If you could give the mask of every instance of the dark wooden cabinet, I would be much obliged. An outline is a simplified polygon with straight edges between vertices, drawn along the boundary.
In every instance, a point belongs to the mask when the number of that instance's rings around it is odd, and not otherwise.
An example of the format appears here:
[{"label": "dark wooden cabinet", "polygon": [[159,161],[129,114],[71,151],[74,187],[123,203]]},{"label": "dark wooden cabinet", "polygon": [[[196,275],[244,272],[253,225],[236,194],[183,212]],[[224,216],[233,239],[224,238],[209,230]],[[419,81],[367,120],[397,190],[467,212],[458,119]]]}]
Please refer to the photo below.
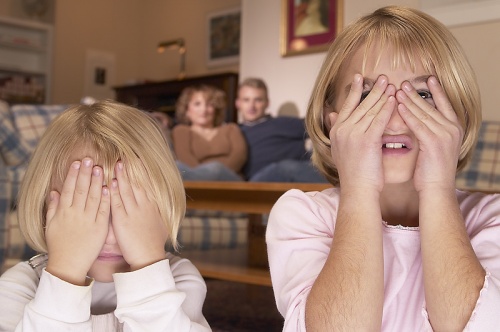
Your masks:
[{"label": "dark wooden cabinet", "polygon": [[227,98],[227,106],[226,121],[231,122],[237,122],[237,111],[235,107],[235,101],[237,93],[238,81],[238,74],[234,73],[223,73],[211,75],[194,77],[179,80],[173,80],[147,83],[136,85],[130,85],[114,87],[117,101],[145,110],[152,111],[161,111],[166,113],[173,118],[175,114],[175,103],[184,88],[192,85],[203,84],[213,85],[225,91]]}]

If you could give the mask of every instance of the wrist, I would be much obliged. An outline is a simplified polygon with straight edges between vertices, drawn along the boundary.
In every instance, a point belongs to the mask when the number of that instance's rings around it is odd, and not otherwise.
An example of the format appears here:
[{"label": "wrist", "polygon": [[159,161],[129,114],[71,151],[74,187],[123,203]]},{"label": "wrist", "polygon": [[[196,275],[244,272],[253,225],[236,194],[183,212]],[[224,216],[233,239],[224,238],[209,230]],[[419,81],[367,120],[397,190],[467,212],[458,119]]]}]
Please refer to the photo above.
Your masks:
[{"label": "wrist", "polygon": [[66,264],[60,265],[56,263],[50,261],[50,258],[48,262],[47,261],[46,271],[52,275],[66,282],[79,286],[85,286],[88,284],[87,279],[87,271],[83,272],[77,269],[73,269]]},{"label": "wrist", "polygon": [[147,266],[149,266],[165,259],[166,259],[166,255],[165,251],[160,251],[156,253],[152,253],[146,256],[146,255],[142,256],[141,259],[131,263],[129,263],[131,271],[134,271],[139,270]]}]

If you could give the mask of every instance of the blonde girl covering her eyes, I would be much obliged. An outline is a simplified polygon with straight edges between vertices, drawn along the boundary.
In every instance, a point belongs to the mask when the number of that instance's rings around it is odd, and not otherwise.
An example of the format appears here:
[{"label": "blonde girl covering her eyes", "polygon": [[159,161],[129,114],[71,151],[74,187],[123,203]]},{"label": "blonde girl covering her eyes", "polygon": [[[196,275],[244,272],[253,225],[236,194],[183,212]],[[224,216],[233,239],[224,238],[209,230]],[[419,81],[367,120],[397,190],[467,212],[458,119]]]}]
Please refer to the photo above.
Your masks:
[{"label": "blonde girl covering her eyes", "polygon": [[79,105],[71,107],[54,120],[43,135],[26,171],[19,197],[18,216],[21,229],[29,245],[43,255],[30,262],[20,263],[0,276],[0,331],[62,331],[211,331],[201,311],[206,293],[206,286],[199,272],[189,261],[165,252],[165,243],[177,246],[176,236],[185,211],[185,196],[182,181],[167,143],[154,119],[137,109],[111,101],[103,101],[88,105]]},{"label": "blonde girl covering her eyes", "polygon": [[306,116],[307,131],[313,143],[313,162],[334,187],[321,192],[288,191],[277,201],[270,214],[266,236],[273,288],[278,308],[285,319],[284,331],[497,331],[500,324],[500,315],[493,314],[500,306],[500,196],[463,192],[455,188],[455,175],[468,161],[476,141],[481,115],[479,90],[472,69],[456,39],[441,23],[418,10],[396,6],[387,6],[367,15],[347,26],[332,43],[315,83]]}]

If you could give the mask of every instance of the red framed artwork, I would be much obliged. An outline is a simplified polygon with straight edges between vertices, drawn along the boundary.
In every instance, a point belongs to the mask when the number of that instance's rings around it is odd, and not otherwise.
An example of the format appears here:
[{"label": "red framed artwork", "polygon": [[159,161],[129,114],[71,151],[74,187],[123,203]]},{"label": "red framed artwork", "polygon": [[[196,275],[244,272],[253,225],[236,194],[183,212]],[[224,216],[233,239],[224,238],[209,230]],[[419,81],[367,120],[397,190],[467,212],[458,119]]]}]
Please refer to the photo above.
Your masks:
[{"label": "red framed artwork", "polygon": [[282,0],[281,44],[281,56],[288,56],[325,51],[333,40],[342,27],[342,19],[343,15],[342,8],[342,0]]}]

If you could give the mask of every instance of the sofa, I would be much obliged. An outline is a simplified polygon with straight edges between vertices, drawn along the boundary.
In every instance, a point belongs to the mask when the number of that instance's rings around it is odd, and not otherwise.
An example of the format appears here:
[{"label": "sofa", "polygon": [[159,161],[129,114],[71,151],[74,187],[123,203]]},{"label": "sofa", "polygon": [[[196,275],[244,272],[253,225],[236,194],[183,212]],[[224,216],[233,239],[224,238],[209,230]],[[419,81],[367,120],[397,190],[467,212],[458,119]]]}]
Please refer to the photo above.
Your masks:
[{"label": "sofa", "polygon": [[[22,260],[28,259],[36,253],[27,246],[21,234],[15,213],[16,199],[19,189],[28,161],[40,138],[51,121],[59,114],[66,109],[69,105],[15,105],[11,106],[0,100],[0,273]],[[245,246],[247,242],[247,228],[248,222],[246,214],[225,212],[192,210],[186,212],[186,217],[180,228],[178,238],[182,250],[206,250],[218,248],[235,248]]]}]

